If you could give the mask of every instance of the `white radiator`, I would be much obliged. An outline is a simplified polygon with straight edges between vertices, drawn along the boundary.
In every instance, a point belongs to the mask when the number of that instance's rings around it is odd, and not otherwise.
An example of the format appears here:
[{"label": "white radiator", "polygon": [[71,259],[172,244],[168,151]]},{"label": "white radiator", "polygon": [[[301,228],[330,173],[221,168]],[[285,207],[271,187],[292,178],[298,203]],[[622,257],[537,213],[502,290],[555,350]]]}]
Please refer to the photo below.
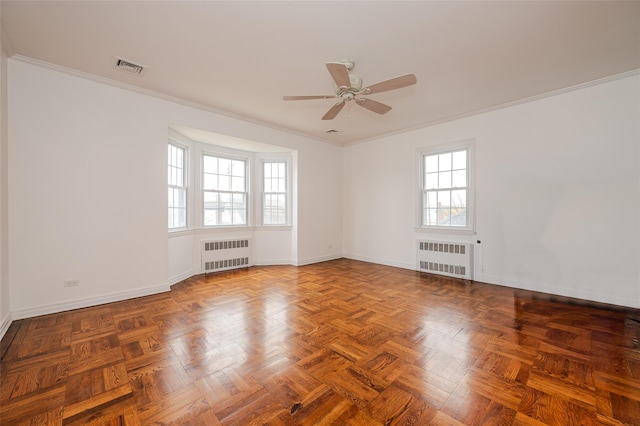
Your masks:
[{"label": "white radiator", "polygon": [[251,258],[250,239],[244,238],[242,239],[207,241],[202,243],[202,272],[206,273],[248,267],[251,266]]},{"label": "white radiator", "polygon": [[472,280],[473,278],[473,245],[469,243],[457,243],[438,241],[417,240],[417,270],[419,271]]}]

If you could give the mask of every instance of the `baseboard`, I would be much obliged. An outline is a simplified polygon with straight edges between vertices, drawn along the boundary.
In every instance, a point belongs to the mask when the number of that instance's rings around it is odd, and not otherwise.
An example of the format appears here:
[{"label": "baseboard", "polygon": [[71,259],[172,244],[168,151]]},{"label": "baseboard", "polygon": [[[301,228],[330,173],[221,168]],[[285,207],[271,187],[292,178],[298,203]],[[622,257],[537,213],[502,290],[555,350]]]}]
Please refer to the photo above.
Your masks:
[{"label": "baseboard", "polygon": [[5,315],[5,316],[0,323],[0,339],[1,341],[10,326],[12,322],[12,313],[10,312]]},{"label": "baseboard", "polygon": [[24,309],[19,309],[12,312],[12,317],[16,320],[66,311],[100,305],[107,303],[116,302],[133,298],[151,295],[171,291],[168,284],[161,285],[153,286],[128,291],[113,293],[105,295],[83,299],[79,299]]},{"label": "baseboard", "polygon": [[297,261],[290,263],[296,266],[302,266],[317,263],[343,258],[344,256],[340,254],[336,254],[338,255],[333,255],[313,258],[309,258],[301,260],[297,260]]},{"label": "baseboard", "polygon": [[194,270],[189,271],[172,277],[168,279],[169,286],[173,285],[177,283],[185,280],[191,277],[202,273],[198,270],[194,269]]},{"label": "baseboard", "polygon": [[294,264],[290,261],[292,260],[259,260],[261,261],[257,261],[253,262],[253,266],[263,266],[280,265],[278,266],[287,265],[292,265]]},{"label": "baseboard", "polygon": [[349,254],[345,254],[343,257],[348,259],[362,261],[372,263],[399,268],[412,270],[416,270],[416,264],[410,264],[399,262],[392,262],[387,260],[369,257]]},{"label": "baseboard", "polygon": [[512,280],[505,280],[500,277],[484,274],[483,277],[483,282],[496,285],[517,289],[532,291],[554,295],[608,304],[637,309],[640,309],[640,300],[631,300],[626,298],[612,297],[611,295],[579,290],[545,285]]}]

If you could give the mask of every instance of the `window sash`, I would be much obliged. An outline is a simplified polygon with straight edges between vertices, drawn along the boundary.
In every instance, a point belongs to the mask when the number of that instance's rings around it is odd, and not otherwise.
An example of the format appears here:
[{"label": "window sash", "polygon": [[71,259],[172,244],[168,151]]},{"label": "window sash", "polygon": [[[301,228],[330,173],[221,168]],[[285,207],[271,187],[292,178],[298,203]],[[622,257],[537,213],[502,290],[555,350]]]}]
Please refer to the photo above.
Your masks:
[{"label": "window sash", "polygon": [[262,198],[262,225],[288,225],[288,189],[287,162],[282,160],[274,160],[272,161],[263,161],[262,173],[262,187],[263,191]]},{"label": "window sash", "polygon": [[463,149],[455,149],[438,152],[423,153],[421,158],[422,174],[421,184],[422,190],[422,209],[421,220],[422,226],[427,227],[450,229],[470,229],[470,151],[468,147]]},{"label": "window sash", "polygon": [[247,161],[243,160],[207,154],[203,154],[202,168],[203,220],[203,227],[247,225],[248,211],[247,168]]},{"label": "window sash", "polygon": [[168,172],[167,176],[168,182],[168,229],[174,230],[175,229],[186,228],[187,224],[187,197],[186,174],[186,149],[170,143],[168,145]]}]

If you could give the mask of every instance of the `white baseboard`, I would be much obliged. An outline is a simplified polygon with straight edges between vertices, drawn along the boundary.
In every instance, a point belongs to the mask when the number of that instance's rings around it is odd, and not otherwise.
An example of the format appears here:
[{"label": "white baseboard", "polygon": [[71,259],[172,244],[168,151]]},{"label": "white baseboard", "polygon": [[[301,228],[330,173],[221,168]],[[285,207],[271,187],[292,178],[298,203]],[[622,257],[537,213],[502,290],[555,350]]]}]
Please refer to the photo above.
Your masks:
[{"label": "white baseboard", "polygon": [[292,261],[290,260],[259,260],[261,261],[257,261],[253,262],[253,266],[262,266],[281,265],[279,266],[286,265],[293,265]]},{"label": "white baseboard", "polygon": [[416,270],[416,264],[411,264],[400,262],[394,262],[383,259],[374,258],[349,254],[345,254],[343,257],[348,259],[361,261],[383,265],[388,266],[401,268],[411,270]]},{"label": "white baseboard", "polygon": [[585,291],[560,287],[556,287],[535,283],[531,283],[512,280],[505,280],[501,277],[484,274],[483,278],[483,282],[496,285],[517,289],[532,291],[554,295],[579,299],[583,300],[639,309],[640,307],[640,300],[632,300],[624,298],[614,297],[608,294]]},{"label": "white baseboard", "polygon": [[100,296],[74,300],[23,309],[19,309],[12,312],[13,319],[21,319],[71,310],[95,306],[107,303],[116,302],[133,298],[151,295],[170,291],[169,284],[162,284],[160,285],[152,286],[133,290],[108,294]]},{"label": "white baseboard", "polygon": [[170,286],[187,279],[195,275],[201,274],[200,270],[193,269],[193,270],[177,275],[172,277],[168,279],[169,286]]},{"label": "white baseboard", "polygon": [[0,340],[2,339],[10,326],[12,322],[12,313],[10,312],[1,320],[0,325]]},{"label": "white baseboard", "polygon": [[317,263],[343,258],[344,256],[340,254],[336,254],[338,255],[322,256],[323,257],[309,258],[300,260],[300,259],[292,263],[295,266],[302,266]]}]

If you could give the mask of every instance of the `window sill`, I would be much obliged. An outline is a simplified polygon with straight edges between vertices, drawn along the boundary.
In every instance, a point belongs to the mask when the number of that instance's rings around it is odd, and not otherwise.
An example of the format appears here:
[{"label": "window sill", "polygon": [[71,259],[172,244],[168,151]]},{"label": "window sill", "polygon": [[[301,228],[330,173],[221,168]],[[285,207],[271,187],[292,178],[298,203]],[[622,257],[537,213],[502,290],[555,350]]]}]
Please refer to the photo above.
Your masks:
[{"label": "window sill", "polygon": [[184,228],[180,228],[182,229],[170,230],[168,232],[168,237],[171,238],[185,236],[190,235],[194,232],[193,231],[192,229]]},{"label": "window sill", "polygon": [[255,227],[256,232],[257,231],[290,231],[294,228],[290,225],[264,225]]},{"label": "window sill", "polygon": [[469,236],[476,235],[475,231],[471,229],[464,229],[446,228],[424,227],[415,227],[413,231],[420,233],[448,234],[451,235],[462,235]]}]

